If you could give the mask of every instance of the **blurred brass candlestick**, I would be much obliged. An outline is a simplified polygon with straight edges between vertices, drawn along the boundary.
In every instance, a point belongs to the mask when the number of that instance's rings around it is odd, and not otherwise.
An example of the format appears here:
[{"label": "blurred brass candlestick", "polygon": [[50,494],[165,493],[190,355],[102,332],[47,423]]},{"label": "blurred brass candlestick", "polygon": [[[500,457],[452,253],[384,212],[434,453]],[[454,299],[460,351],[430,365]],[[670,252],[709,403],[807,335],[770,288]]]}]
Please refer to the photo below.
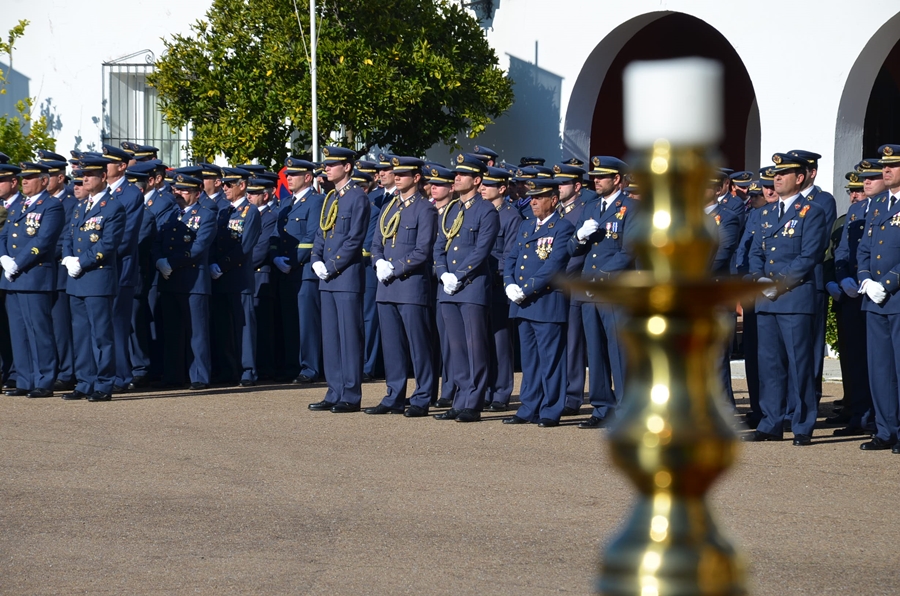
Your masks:
[{"label": "blurred brass candlestick", "polygon": [[[609,435],[614,462],[627,473],[640,492],[637,504],[623,532],[605,550],[598,587],[603,594],[652,596],[745,594],[743,562],[729,542],[720,534],[704,497],[713,482],[734,460],[737,440],[724,412],[725,399],[718,373],[726,328],[718,304],[735,304],[739,298],[759,291],[759,285],[733,280],[714,282],[707,269],[717,242],[710,230],[716,224],[703,211],[712,168],[706,157],[705,145],[677,130],[669,137],[657,136],[643,144],[647,154],[635,173],[642,192],[640,222],[625,241],[634,249],[642,271],[626,272],[609,282],[572,282],[572,289],[590,291],[601,301],[621,305],[630,315],[622,330],[628,357],[620,421]],[[672,87],[662,86],[657,90],[665,95]],[[694,61],[709,69],[710,61]],[[626,69],[626,111],[629,81]],[[680,84],[691,85],[690,75]]]}]

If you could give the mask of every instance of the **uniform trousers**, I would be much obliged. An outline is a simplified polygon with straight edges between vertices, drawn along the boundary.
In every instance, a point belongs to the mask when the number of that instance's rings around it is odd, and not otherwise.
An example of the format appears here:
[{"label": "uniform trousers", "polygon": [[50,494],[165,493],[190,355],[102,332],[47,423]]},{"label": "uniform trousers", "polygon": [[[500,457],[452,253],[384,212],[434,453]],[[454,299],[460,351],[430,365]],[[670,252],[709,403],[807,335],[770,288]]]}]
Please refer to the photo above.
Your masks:
[{"label": "uniform trousers", "polygon": [[[209,332],[209,295],[166,292],[161,292],[160,297],[162,311],[167,327],[164,336],[164,354],[163,381],[168,384],[182,384],[184,380],[184,363],[189,361],[188,374],[191,383],[209,384],[211,373],[210,339]],[[186,345],[190,345],[190,354],[187,354]]]},{"label": "uniform trousers", "polygon": [[130,351],[133,377],[144,377],[151,375],[152,357],[155,353],[154,338],[154,306],[158,298],[157,286],[151,286],[146,293],[136,293],[133,301],[132,322],[133,331],[130,340]]},{"label": "uniform trousers", "polygon": [[54,344],[53,324],[51,319],[52,303],[55,292],[27,292],[7,291],[7,308],[10,326],[10,332],[17,375],[17,388],[29,390],[39,389],[52,390],[57,369],[57,354]]},{"label": "uniform trousers", "polygon": [[324,400],[331,403],[345,402],[355,405],[361,404],[361,388],[364,352],[363,299],[362,293],[321,291],[322,328],[329,331],[322,336],[324,372],[328,388]]},{"label": "uniform trousers", "polygon": [[750,409],[748,420],[754,424],[758,423],[762,415],[759,403],[759,363],[757,317],[754,303],[743,304],[742,346],[745,363],[745,369]]},{"label": "uniform trousers", "polygon": [[318,279],[294,282],[282,277],[278,285],[278,294],[280,298],[284,344],[284,364],[285,374],[292,378],[301,374],[313,379],[319,378],[323,373],[322,360],[322,324],[321,301]]},{"label": "uniform trousers", "polygon": [[130,355],[130,349],[132,330],[133,305],[135,290],[135,286],[120,286],[114,299],[113,308],[113,322],[115,338],[115,352],[116,372],[115,385],[125,388],[130,384],[133,379],[132,365]]},{"label": "uniform trousers", "polygon": [[89,395],[94,392],[111,393],[116,373],[115,361],[114,332],[112,316],[114,298],[110,296],[97,296],[79,297],[70,295],[69,299],[72,318],[75,353],[74,358],[75,364],[76,390]]},{"label": "uniform trousers", "polygon": [[484,402],[508,405],[513,390],[514,376],[514,322],[509,319],[509,305],[504,293],[498,290],[499,296],[503,297],[502,302],[495,297],[492,302],[490,314],[493,345],[486,398]]},{"label": "uniform trousers", "polygon": [[457,410],[468,409],[482,410],[486,396],[491,347],[488,316],[489,307],[468,303],[441,302],[440,307],[448,342],[450,376],[457,388],[452,407]]},{"label": "uniform trousers", "polygon": [[411,405],[428,408],[432,398],[434,385],[436,381],[431,347],[429,307],[423,305],[387,303],[378,302],[377,307],[384,353],[391,356],[384,360],[387,394],[381,402],[384,406],[394,409],[402,409],[405,404],[407,389],[407,363],[411,361],[416,387],[410,398]]},{"label": "uniform trousers", "polygon": [[457,387],[451,375],[450,356],[450,350],[449,341],[445,325],[440,303],[436,303],[435,313],[438,347],[436,351],[440,358],[441,380],[440,399],[450,401],[454,400],[457,392]]},{"label": "uniform trousers", "polygon": [[566,406],[579,411],[584,402],[584,391],[587,361],[586,344],[582,314],[582,304],[573,300],[569,304],[567,330],[567,369]]},{"label": "uniform trousers", "polygon": [[868,372],[875,414],[876,437],[890,443],[897,442],[900,429],[900,315],[883,315],[872,311],[866,313],[866,320],[868,355]]},{"label": "uniform trousers", "polygon": [[365,290],[363,298],[363,313],[365,340],[365,346],[363,370],[365,375],[374,378],[380,378],[384,371],[384,360],[382,356],[382,345],[376,297],[378,282],[376,273],[370,262],[371,258],[365,258]]},{"label": "uniform trousers", "polygon": [[0,289],[0,373],[2,373],[2,381],[4,385],[8,382],[15,383],[16,378],[13,354],[6,302],[6,292]]},{"label": "uniform trousers", "polygon": [[75,381],[74,362],[74,346],[72,332],[72,323],[69,298],[65,290],[58,290],[53,293],[51,314],[57,354],[57,368],[56,379],[67,383]]},{"label": "uniform trousers", "polygon": [[258,377],[264,379],[272,379],[275,375],[275,301],[271,295],[254,297],[253,302],[257,323],[256,343],[257,347],[257,365]]},{"label": "uniform trousers", "polygon": [[781,314],[757,312],[757,324],[759,337],[760,403],[762,417],[756,429],[769,434],[781,436],[786,415],[790,412],[791,427],[794,434],[812,435],[817,413],[813,359],[815,340],[815,314]]},{"label": "uniform trousers", "polygon": [[731,360],[732,345],[736,326],[736,313],[733,311],[724,313],[724,322],[726,326],[723,350],[723,356],[720,367],[720,375],[727,402],[734,408],[736,404],[732,385],[730,364]]},{"label": "uniform trousers", "polygon": [[848,426],[870,430],[875,428],[874,411],[868,373],[868,360],[866,320],[867,313],[861,310],[862,297],[852,298],[843,294],[840,301],[835,303],[835,311],[838,335],[838,345],[844,390],[843,399],[844,412],[849,414]]},{"label": "uniform trousers", "polygon": [[562,323],[539,322],[519,319],[518,326],[523,375],[523,388],[520,392],[521,405],[516,413],[517,417],[533,422],[543,419],[559,421],[566,403],[567,373],[567,339],[566,324]]},{"label": "uniform trousers", "polygon": [[588,366],[590,372],[589,387],[590,402],[594,409],[592,415],[602,419],[614,416],[624,391],[625,360],[624,349],[620,344],[617,333],[619,324],[617,312],[608,306],[591,303],[584,303],[581,308],[585,335],[587,344]]},{"label": "uniform trousers", "polygon": [[826,331],[826,323],[829,301],[829,294],[823,291],[818,293],[816,298],[815,329],[814,359],[813,363],[815,372],[815,391],[817,403],[821,399],[822,391],[824,359],[826,351],[826,343],[825,339]]}]

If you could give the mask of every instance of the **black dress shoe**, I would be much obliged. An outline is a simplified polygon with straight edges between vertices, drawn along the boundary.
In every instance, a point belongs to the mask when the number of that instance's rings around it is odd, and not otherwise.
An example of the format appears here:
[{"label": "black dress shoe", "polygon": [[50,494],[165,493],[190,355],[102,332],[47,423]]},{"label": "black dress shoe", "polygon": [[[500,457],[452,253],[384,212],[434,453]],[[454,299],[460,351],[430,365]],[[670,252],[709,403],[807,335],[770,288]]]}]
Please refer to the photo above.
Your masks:
[{"label": "black dress shoe", "polygon": [[26,396],[31,392],[26,389],[12,389],[5,392],[5,395],[10,396]]},{"label": "black dress shoe", "polygon": [[256,385],[257,384],[253,381],[248,379],[245,379],[240,381],[239,385],[242,387],[252,387]]},{"label": "black dress shoe", "polygon": [[436,407],[444,408],[445,407],[452,407],[453,401],[452,399],[443,398],[436,400]]},{"label": "black dress shoe", "polygon": [[26,394],[30,398],[45,398],[53,396],[53,391],[48,389],[43,389],[37,388]]},{"label": "black dress shoe", "polygon": [[503,424],[513,425],[528,424],[531,422],[521,417],[515,416],[502,419]]},{"label": "black dress shoe", "polygon": [[117,385],[113,385],[111,392],[113,394],[119,394],[124,393],[128,391],[127,387],[125,387]]},{"label": "black dress shoe", "polygon": [[565,407],[562,412],[561,416],[575,416],[579,414],[581,408]]},{"label": "black dress shoe", "polygon": [[833,435],[840,437],[859,436],[869,434],[868,432],[860,427],[852,427],[848,426],[848,427],[837,429],[833,431]]},{"label": "black dress shoe", "polygon": [[382,404],[378,404],[377,406],[373,407],[365,408],[364,413],[372,415],[395,414],[402,414],[404,413],[403,409],[396,409],[390,408]]},{"label": "black dress shoe", "polygon": [[16,381],[12,380],[8,380],[3,386],[4,391],[5,390],[16,389],[17,385]]},{"label": "black dress shoe", "polygon": [[309,404],[308,409],[314,411],[330,411],[333,406],[335,405],[334,402],[329,402],[323,399],[322,401]]},{"label": "black dress shoe", "polygon": [[871,441],[861,444],[860,447],[861,450],[885,450],[892,449],[895,445],[895,444],[881,439],[877,437],[873,437]]},{"label": "black dress shoe", "polygon": [[559,426],[559,421],[551,419],[540,419],[538,423],[538,427],[543,428],[550,428]]},{"label": "black dress shoe", "polygon": [[358,404],[354,404],[347,402],[338,402],[332,406],[331,411],[333,413],[351,413],[360,411],[360,407]]},{"label": "black dress shoe", "polygon": [[202,390],[207,389],[209,388],[209,384],[198,382],[192,382],[190,385],[190,389],[193,390]]},{"label": "black dress shoe", "polygon": [[433,418],[440,420],[455,420],[461,412],[452,408],[442,413],[434,415]]},{"label": "black dress shoe", "polygon": [[96,391],[87,398],[89,402],[104,402],[111,401],[112,397],[112,394],[99,391]]},{"label": "black dress shoe", "polygon": [[304,374],[301,374],[292,380],[292,384],[310,384],[314,382],[314,379]]},{"label": "black dress shoe", "polygon": [[588,420],[581,422],[578,426],[578,428],[583,429],[596,429],[604,427],[607,424],[605,419],[597,417],[592,415]]},{"label": "black dress shoe", "polygon": [[495,412],[504,412],[509,410],[509,406],[506,404],[496,402],[492,402],[490,405],[485,408],[486,411]]},{"label": "black dress shoe", "polygon": [[420,406],[412,405],[408,407],[404,413],[403,413],[405,417],[427,417],[429,413],[428,408]]},{"label": "black dress shoe", "polygon": [[53,391],[72,391],[75,387],[75,381],[63,381],[58,379],[54,382]]},{"label": "black dress shoe", "polygon": [[461,423],[476,422],[481,420],[481,413],[474,409],[467,408],[462,410],[461,410],[456,418],[456,421]]},{"label": "black dress shoe", "polygon": [[70,393],[66,393],[61,396],[63,400],[79,400],[84,399],[88,397],[88,395],[78,390],[75,390]]},{"label": "black dress shoe", "polygon": [[891,450],[892,454],[900,454],[900,443],[898,443],[894,445]]},{"label": "black dress shoe", "polygon": [[150,381],[147,375],[135,375],[131,384],[136,388],[140,388],[149,386]]},{"label": "black dress shoe", "polygon": [[793,442],[793,446],[806,446],[811,445],[811,436],[803,434],[798,434],[794,436]]},{"label": "black dress shoe", "polygon": [[781,435],[776,435],[764,432],[755,429],[753,432],[742,435],[740,440],[746,442],[780,441],[784,439]]}]

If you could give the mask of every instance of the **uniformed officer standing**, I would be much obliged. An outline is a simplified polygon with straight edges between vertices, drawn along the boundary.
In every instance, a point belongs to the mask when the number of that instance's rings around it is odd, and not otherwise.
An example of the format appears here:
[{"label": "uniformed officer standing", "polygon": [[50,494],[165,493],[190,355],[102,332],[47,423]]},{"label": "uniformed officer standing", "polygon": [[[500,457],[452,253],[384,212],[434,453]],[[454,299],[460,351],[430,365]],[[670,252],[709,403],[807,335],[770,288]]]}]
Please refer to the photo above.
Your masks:
[{"label": "uniformed officer standing", "polygon": [[279,212],[275,231],[270,241],[270,259],[279,272],[275,274],[283,329],[285,368],[289,378],[298,384],[308,384],[318,379],[323,372],[322,359],[322,323],[319,280],[312,268],[312,252],[325,196],[316,193],[312,187],[315,164],[295,157],[285,159],[286,176],[289,190],[293,193],[291,200],[285,203]]},{"label": "uniformed officer standing", "polygon": [[21,164],[20,180],[26,200],[8,211],[7,223],[0,232],[0,264],[4,272],[0,282],[0,288],[7,292],[7,307],[13,351],[17,374],[17,388],[11,393],[35,398],[52,396],[57,364],[57,352],[55,347],[51,312],[56,290],[56,263],[55,248],[65,220],[65,212],[60,202],[45,192],[49,181],[49,168],[39,163],[26,162]]},{"label": "uniformed officer standing", "polygon": [[859,447],[864,450],[885,450],[890,448],[894,454],[900,454],[898,439],[900,432],[900,371],[897,364],[900,347],[900,300],[896,297],[900,285],[900,144],[886,144],[879,148],[883,179],[887,192],[872,200],[866,220],[867,230],[858,247],[858,277],[861,282],[859,293],[865,295],[863,306],[866,316],[869,379],[875,413],[876,432],[872,439]]},{"label": "uniformed officer standing", "polygon": [[[628,164],[611,156],[596,156],[591,159],[592,168],[588,173],[593,179],[599,199],[586,206],[575,227],[577,232],[569,239],[568,250],[572,257],[585,255],[582,278],[593,281],[607,281],[620,271],[634,269],[634,258],[627,250],[625,242],[639,207],[638,202],[621,194],[621,189]],[[614,307],[586,301],[581,307],[588,352],[589,382],[589,397],[594,410],[588,420],[579,424],[579,428],[599,428],[607,424],[614,416],[622,397],[624,387],[625,357],[623,346],[619,345],[618,328],[621,323],[619,312]]]},{"label": "uniformed officer standing", "polygon": [[248,200],[258,209],[260,218],[260,234],[251,256],[251,267],[254,272],[253,302],[257,323],[256,346],[256,360],[259,380],[271,380],[275,375],[275,330],[276,294],[269,251],[278,220],[278,215],[274,208],[273,195],[275,185],[272,181],[261,178],[250,178],[248,189]]},{"label": "uniformed officer standing", "polygon": [[138,242],[138,283],[135,287],[132,320],[133,331],[130,344],[130,350],[134,387],[144,386],[150,382],[150,376],[159,377],[162,355],[162,322],[158,300],[157,270],[152,259],[152,253],[156,237],[174,210],[178,209],[173,195],[162,189],[165,168],[157,159],[137,162],[126,170],[126,176],[145,174],[146,179],[143,183],[139,181],[135,183],[143,192],[145,212],[141,223]]},{"label": "uniformed officer standing", "polygon": [[[843,398],[843,411],[834,419],[825,419],[829,423],[844,423],[845,427],[834,431],[835,436],[852,436],[875,431],[874,412],[868,374],[868,358],[866,340],[866,314],[862,309],[863,297],[858,294],[858,247],[866,232],[866,219],[873,200],[877,200],[882,197],[884,190],[882,171],[876,160],[862,160],[848,176],[848,190],[857,192],[856,185],[864,193],[860,199],[851,201],[841,233],[841,239],[834,251],[834,276],[841,292],[835,303],[835,310],[844,393]],[[865,194],[867,186],[872,196]],[[874,184],[867,184],[864,180],[871,180]]]},{"label": "uniformed officer standing", "polygon": [[[505,198],[509,181],[509,173],[505,170],[489,166],[483,177],[480,192],[483,199],[491,203],[497,211],[499,219],[499,230],[491,251],[489,259],[492,279],[490,317],[493,346],[484,410],[498,412],[507,411],[513,389],[515,360],[514,347],[514,327],[509,315],[510,304],[504,291],[503,272],[507,256],[514,246],[522,218],[520,214]],[[496,154],[488,148],[476,146],[476,150],[481,149]]]},{"label": "uniformed officer standing", "polygon": [[[826,246],[837,217],[836,202],[832,194],[825,191],[815,184],[817,173],[817,164],[822,155],[804,150],[790,150],[789,154],[803,159],[807,167],[808,177],[801,192],[806,201],[815,202],[825,211],[826,221],[826,227],[824,231],[826,238]],[[817,270],[819,293],[817,300],[814,349],[815,387],[817,402],[822,397],[822,379],[825,351],[825,331],[828,306],[828,296],[825,290],[824,269],[821,263]]]},{"label": "uniformed officer standing", "polygon": [[487,389],[491,344],[488,330],[492,280],[489,259],[492,246],[499,230],[499,217],[494,206],[483,200],[478,192],[485,167],[481,161],[459,154],[456,159],[454,189],[460,196],[441,214],[439,231],[435,247],[435,270],[442,287],[438,292],[440,311],[448,337],[450,374],[457,387],[457,392],[451,409],[434,417],[443,420],[456,420],[460,422],[474,422],[480,420]]},{"label": "uniformed officer standing", "polygon": [[[377,406],[365,410],[367,414],[403,413],[408,417],[427,417],[436,379],[431,338],[431,271],[433,264],[433,247],[437,221],[437,210],[418,193],[423,162],[417,158],[393,156],[392,162],[398,194],[383,206],[378,229],[372,244],[372,258],[379,283],[376,297],[384,353],[392,355],[385,359],[387,394]],[[408,360],[412,362],[416,387],[410,398],[410,407],[405,411]]]},{"label": "uniformed officer standing", "polygon": [[[0,203],[0,230],[4,226],[8,216],[8,210],[24,199],[18,191],[19,183],[17,177],[20,167],[8,163],[9,159],[5,154],[0,153]],[[0,289],[0,372],[2,372],[2,383],[4,389],[14,390],[16,386],[12,347],[9,330],[6,303],[6,292]]]},{"label": "uniformed officer standing", "polygon": [[118,290],[119,277],[117,252],[121,246],[126,222],[124,202],[111,199],[106,181],[108,160],[101,157],[84,157],[77,166],[76,178],[81,175],[83,189],[87,196],[74,209],[64,240],[62,264],[68,272],[67,292],[70,300],[75,351],[75,367],[76,385],[73,391],[62,396],[66,400],[110,401],[116,373],[114,344],[115,338],[112,316],[114,298]]},{"label": "uniformed officer standing", "polygon": [[[365,341],[364,347],[363,380],[369,382],[381,377],[384,371],[384,360],[383,356],[381,334],[376,302],[376,296],[379,284],[373,264],[371,250],[373,240],[377,233],[381,209],[384,204],[378,205],[370,199],[370,217],[363,244],[362,254],[365,277],[365,286],[363,300],[363,314]],[[395,188],[393,192],[382,197],[388,202],[399,194]],[[359,187],[368,195],[367,181]],[[390,176],[394,178],[393,169]]]},{"label": "uniformed officer standing", "polygon": [[551,286],[554,276],[565,271],[568,258],[567,242],[574,233],[574,227],[569,221],[562,219],[558,210],[559,199],[558,180],[534,180],[529,191],[534,218],[521,223],[517,234],[516,242],[506,259],[504,270],[505,293],[511,301],[510,316],[518,321],[523,377],[520,395],[521,405],[514,416],[503,420],[504,424],[520,424],[535,422],[541,427],[557,427],[566,402],[567,381],[566,328],[568,317],[568,301],[563,292]]},{"label": "uniformed officer standing", "polygon": [[[189,361],[190,388],[196,390],[209,387],[211,374],[209,301],[211,292],[211,278],[209,268],[209,254],[216,237],[216,213],[199,204],[202,183],[200,179],[183,174],[176,174],[173,185],[179,209],[173,211],[158,233],[152,257],[160,274],[158,284],[162,314],[165,321],[164,346],[163,387],[180,387],[184,379],[184,363]],[[188,358],[185,348],[186,342],[190,344],[192,359]]]},{"label": "uniformed officer standing", "polygon": [[[710,265],[710,272],[713,278],[718,280],[731,275],[732,269],[733,257],[741,236],[741,215],[716,200],[714,192],[714,186],[719,180],[711,180],[711,185],[707,192],[708,201],[704,211],[715,223],[717,246],[716,252],[711,256]],[[720,376],[730,404],[734,407],[735,402],[731,379],[731,370],[730,365],[732,340],[736,323],[736,313],[732,307],[725,314],[728,326],[728,330],[723,351],[724,355],[720,368]]]},{"label": "uniformed officer standing", "polygon": [[780,201],[764,209],[750,251],[750,275],[752,279],[766,283],[776,282],[775,286],[764,289],[756,304],[759,347],[761,419],[755,431],[743,437],[749,441],[781,440],[786,415],[792,411],[791,426],[796,446],[810,445],[817,414],[813,360],[813,344],[816,302],[818,294],[816,267],[821,265],[827,240],[825,211],[815,203],[803,200],[800,191],[803,187],[807,170],[807,161],[792,155],[779,153],[773,156],[775,167],[774,187]]},{"label": "uniformed officer standing", "polygon": [[[432,351],[435,358],[435,370],[441,369],[441,383],[439,400],[435,387],[434,400],[438,407],[450,407],[455,397],[457,388],[450,374],[450,351],[449,340],[440,311],[439,295],[440,289],[436,272],[432,270],[431,296],[432,314],[434,321],[433,329],[437,330],[433,337]],[[436,207],[438,222],[453,200],[453,192],[454,172],[438,164],[432,164],[426,170],[426,175],[430,183],[432,204]],[[435,228],[435,235],[439,234],[439,228]]]},{"label": "uniformed officer standing", "polygon": [[224,184],[222,179],[223,173],[221,168],[215,164],[203,163],[199,163],[199,172],[194,171],[195,166],[189,170],[186,168],[180,168],[176,171],[192,176],[202,178],[203,192],[200,198],[201,205],[213,211],[217,211],[222,208],[228,208],[230,204],[225,196],[224,189]]},{"label": "uniformed officer standing", "polygon": [[[54,384],[54,391],[71,391],[75,385],[74,362],[74,349],[69,301],[66,291],[67,278],[66,269],[61,265],[63,238],[61,233],[57,243],[56,255],[57,265],[56,292],[53,298],[52,313],[55,343],[57,352],[57,371]],[[78,199],[66,189],[66,176],[67,160],[61,155],[42,149],[37,152],[41,164],[48,168],[49,177],[47,189],[48,194],[60,201],[65,213],[65,223],[67,227]]]},{"label": "uniformed officer standing", "polygon": [[[584,391],[587,362],[586,343],[582,315],[582,302],[580,294],[574,293],[569,298],[569,311],[567,327],[567,377],[566,402],[563,412],[564,416],[577,415],[584,401]],[[559,192],[560,196],[558,208],[561,217],[574,225],[580,218],[586,205],[597,199],[599,195],[595,192],[582,188],[581,180],[586,173],[582,166],[563,163],[554,167],[554,178],[559,181]],[[580,278],[587,252],[580,255],[570,257],[566,266],[566,275],[568,279]]]},{"label": "uniformed officer standing", "polygon": [[329,410],[335,414],[360,411],[364,337],[362,303],[365,280],[362,252],[370,215],[370,202],[361,188],[350,180],[355,154],[351,149],[331,146],[323,149],[325,172],[334,189],[325,199],[311,257],[313,270],[320,280],[323,329],[329,329],[323,336],[323,360],[328,388],[324,399],[309,406],[314,411]]},{"label": "uniformed officer standing", "polygon": [[132,315],[135,290],[139,278],[138,257],[138,243],[144,210],[143,193],[126,179],[124,174],[131,157],[122,149],[109,145],[103,145],[103,157],[111,161],[107,168],[110,199],[121,202],[125,209],[126,219],[122,245],[117,252],[119,280],[119,288],[115,296],[113,308],[113,321],[115,333],[116,367],[116,378],[112,392],[126,391],[133,380],[133,374],[130,356],[130,340],[132,332]]},{"label": "uniformed officer standing", "polygon": [[255,385],[258,375],[256,368],[256,314],[253,304],[255,281],[251,260],[252,254],[260,234],[261,226],[258,209],[247,200],[246,192],[248,187],[249,172],[241,168],[226,168],[223,177],[226,196],[230,202],[230,206],[220,211],[217,220],[218,227],[210,258],[210,270],[212,281],[211,313],[217,324],[212,328],[222,331],[220,341],[215,341],[214,347],[219,349],[214,361],[213,371],[220,367],[222,380],[228,383],[240,382],[240,386],[247,387]]}]

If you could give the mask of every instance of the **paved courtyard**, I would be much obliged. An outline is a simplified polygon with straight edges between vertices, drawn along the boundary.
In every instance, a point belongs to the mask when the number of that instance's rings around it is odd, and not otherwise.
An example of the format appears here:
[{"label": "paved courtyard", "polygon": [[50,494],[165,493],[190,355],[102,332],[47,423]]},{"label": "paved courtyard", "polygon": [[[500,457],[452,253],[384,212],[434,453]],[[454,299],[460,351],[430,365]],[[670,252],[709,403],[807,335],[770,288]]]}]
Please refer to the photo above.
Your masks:
[{"label": "paved courtyard", "polygon": [[[497,414],[476,425],[382,415],[311,413],[306,405],[322,398],[322,385],[301,389],[292,386],[130,394],[106,404],[0,397],[0,594],[505,594],[590,593],[601,545],[612,537],[631,507],[632,489],[610,462],[603,431],[578,430],[573,419],[556,429],[504,426]],[[744,445],[738,462],[710,495],[720,521],[750,560],[751,594],[896,594],[900,589],[898,554],[900,455],[860,452],[857,440],[833,438],[827,430],[817,430],[813,447],[795,448],[788,442]],[[367,384],[363,406],[376,405],[382,394],[382,384]],[[840,394],[840,385],[828,383],[822,414]],[[743,381],[735,380],[739,400],[746,400]]]}]

